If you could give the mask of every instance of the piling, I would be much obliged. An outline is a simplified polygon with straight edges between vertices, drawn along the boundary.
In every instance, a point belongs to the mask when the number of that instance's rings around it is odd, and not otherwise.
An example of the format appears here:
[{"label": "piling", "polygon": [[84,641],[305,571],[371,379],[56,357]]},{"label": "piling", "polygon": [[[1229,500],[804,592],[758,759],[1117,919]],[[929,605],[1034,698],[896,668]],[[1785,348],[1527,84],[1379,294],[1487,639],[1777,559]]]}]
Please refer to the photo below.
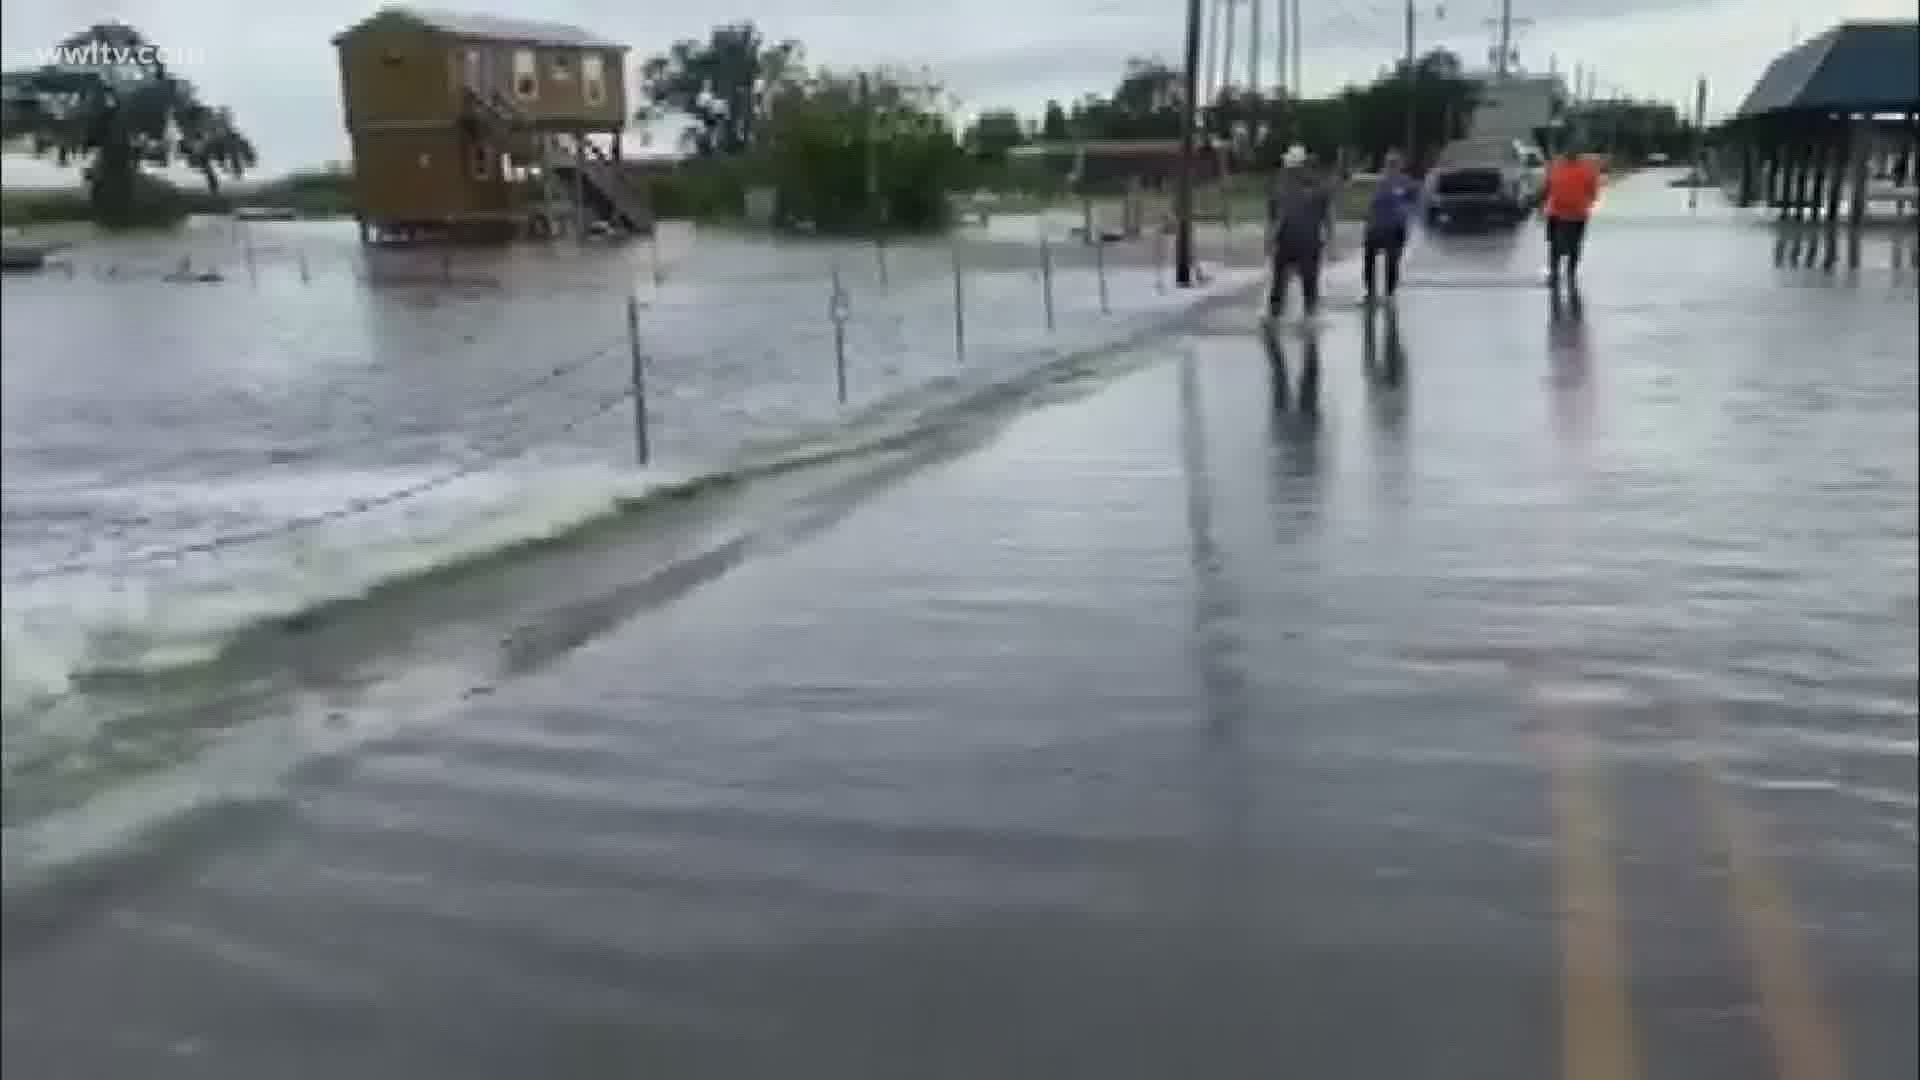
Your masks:
[{"label": "piling", "polygon": [[1839,257],[1839,227],[1842,198],[1842,182],[1848,169],[1854,142],[1858,141],[1858,133],[1844,127],[1830,142],[1825,171],[1824,244],[1823,267],[1830,270],[1837,265]]},{"label": "piling", "polygon": [[1868,195],[1868,183],[1872,154],[1875,147],[1875,134],[1870,117],[1854,120],[1851,139],[1853,152],[1851,156],[1849,206],[1847,233],[1847,264],[1850,269],[1859,269],[1862,261],[1862,239]]}]

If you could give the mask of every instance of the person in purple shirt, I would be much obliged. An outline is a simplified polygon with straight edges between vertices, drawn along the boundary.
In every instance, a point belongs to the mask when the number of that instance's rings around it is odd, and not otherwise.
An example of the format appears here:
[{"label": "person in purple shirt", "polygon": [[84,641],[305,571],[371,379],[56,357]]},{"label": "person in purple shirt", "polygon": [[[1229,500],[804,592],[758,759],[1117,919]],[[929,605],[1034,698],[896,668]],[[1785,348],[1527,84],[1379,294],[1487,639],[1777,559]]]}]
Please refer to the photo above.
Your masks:
[{"label": "person in purple shirt", "polygon": [[1385,288],[1388,298],[1396,293],[1399,283],[1401,258],[1408,238],[1409,224],[1417,208],[1420,196],[1420,185],[1403,170],[1400,154],[1390,151],[1369,202],[1368,218],[1363,238],[1363,274],[1366,299],[1370,303],[1376,299],[1376,265],[1382,255],[1386,258]]}]

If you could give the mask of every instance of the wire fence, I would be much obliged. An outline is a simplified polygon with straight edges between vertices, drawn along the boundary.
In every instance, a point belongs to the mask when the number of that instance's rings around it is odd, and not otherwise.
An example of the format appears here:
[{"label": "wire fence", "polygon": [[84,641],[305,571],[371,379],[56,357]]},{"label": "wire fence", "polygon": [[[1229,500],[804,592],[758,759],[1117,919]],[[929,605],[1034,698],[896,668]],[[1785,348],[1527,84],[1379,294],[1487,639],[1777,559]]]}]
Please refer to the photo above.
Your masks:
[{"label": "wire fence", "polygon": [[[0,580],[17,584],[178,561],[260,543],[399,505],[527,456],[626,406],[631,417],[631,462],[647,467],[658,450],[657,425],[679,421],[683,442],[716,447],[727,438],[822,422],[951,373],[1046,353],[1097,347],[1143,317],[1161,316],[1183,301],[1172,284],[1171,239],[1159,230],[1122,238],[1041,220],[1030,235],[987,230],[935,245],[877,241],[862,248],[828,243],[805,249],[816,273],[794,273],[790,263],[760,275],[751,265],[707,279],[693,250],[664,258],[657,243],[620,263],[631,280],[610,293],[604,265],[589,268],[580,285],[619,299],[620,315],[609,311],[605,323],[622,331],[464,403],[450,427],[511,426],[512,437],[451,456],[446,468],[416,481],[252,527],[131,552],[78,555],[8,572]],[[463,273],[460,254],[449,251],[369,259],[308,250],[296,240],[265,242],[243,225],[229,248],[153,256],[144,262],[70,259],[68,273],[128,281],[158,277],[193,286],[316,285],[345,269],[365,283],[450,288],[509,288],[512,268]],[[370,433],[308,441],[298,457],[320,460],[364,446]],[[94,478],[94,486],[138,483],[176,467],[144,465]],[[1230,229],[1215,254],[1221,264],[1260,257],[1258,237],[1236,254]],[[714,400],[754,415],[751,432],[701,408]],[[808,367],[832,396],[806,390]],[[776,334],[764,318],[740,317],[756,311],[778,312]],[[237,280],[213,258],[245,267]],[[935,344],[940,323],[950,326],[948,343]],[[562,413],[557,400],[580,402]]]}]

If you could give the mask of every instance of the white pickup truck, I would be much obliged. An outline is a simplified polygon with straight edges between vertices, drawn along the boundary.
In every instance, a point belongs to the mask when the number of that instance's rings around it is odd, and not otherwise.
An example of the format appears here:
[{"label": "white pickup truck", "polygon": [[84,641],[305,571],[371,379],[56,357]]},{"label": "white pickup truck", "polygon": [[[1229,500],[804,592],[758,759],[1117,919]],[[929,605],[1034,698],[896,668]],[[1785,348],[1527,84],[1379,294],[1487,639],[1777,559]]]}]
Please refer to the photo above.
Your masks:
[{"label": "white pickup truck", "polygon": [[1459,140],[1447,146],[1427,176],[1425,190],[1425,215],[1429,226],[1504,224],[1517,226],[1539,205],[1544,185],[1544,157],[1537,148],[1509,138]]}]

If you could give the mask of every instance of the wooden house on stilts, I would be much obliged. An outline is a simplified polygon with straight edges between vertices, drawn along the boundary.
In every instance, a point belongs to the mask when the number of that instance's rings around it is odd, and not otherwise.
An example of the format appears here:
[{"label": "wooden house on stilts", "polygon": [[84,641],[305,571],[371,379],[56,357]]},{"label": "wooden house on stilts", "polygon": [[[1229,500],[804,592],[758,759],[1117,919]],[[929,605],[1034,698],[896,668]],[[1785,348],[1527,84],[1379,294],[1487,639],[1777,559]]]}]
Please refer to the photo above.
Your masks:
[{"label": "wooden house on stilts", "polygon": [[391,243],[423,240],[496,241],[575,234],[600,228],[632,234],[651,233],[654,222],[643,191],[629,184],[621,169],[623,131],[629,114],[625,82],[626,47],[564,24],[388,6],[333,38],[339,57],[346,125],[352,141],[355,205],[363,242]]}]

